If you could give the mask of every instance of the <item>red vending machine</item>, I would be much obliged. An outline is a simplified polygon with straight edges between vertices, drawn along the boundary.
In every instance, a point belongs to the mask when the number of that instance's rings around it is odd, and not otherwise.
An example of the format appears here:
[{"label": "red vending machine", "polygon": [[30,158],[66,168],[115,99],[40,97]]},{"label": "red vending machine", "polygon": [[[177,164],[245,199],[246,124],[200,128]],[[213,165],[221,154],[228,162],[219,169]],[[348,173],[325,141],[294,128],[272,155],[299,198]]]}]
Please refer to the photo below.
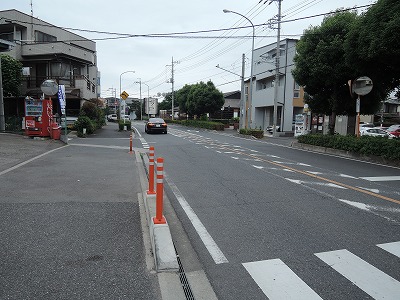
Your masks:
[{"label": "red vending machine", "polygon": [[52,130],[51,123],[52,125],[52,101],[44,99],[34,99],[30,97],[25,97],[25,135],[30,136],[35,136],[46,137],[51,136]]}]

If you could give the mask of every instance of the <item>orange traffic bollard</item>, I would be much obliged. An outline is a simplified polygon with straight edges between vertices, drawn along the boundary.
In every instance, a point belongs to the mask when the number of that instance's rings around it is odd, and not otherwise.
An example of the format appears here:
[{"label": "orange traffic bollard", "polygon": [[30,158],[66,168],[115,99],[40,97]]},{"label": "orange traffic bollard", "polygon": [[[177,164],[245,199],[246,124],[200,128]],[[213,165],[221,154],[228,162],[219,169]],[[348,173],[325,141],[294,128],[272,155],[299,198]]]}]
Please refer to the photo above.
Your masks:
[{"label": "orange traffic bollard", "polygon": [[133,153],[132,149],[133,139],[132,134],[131,132],[130,139],[130,149],[129,153],[132,154]]},{"label": "orange traffic bollard", "polygon": [[149,149],[149,188],[147,192],[148,195],[156,194],[156,192],[154,189],[154,148],[152,145]]},{"label": "orange traffic bollard", "polygon": [[163,179],[164,159],[162,158],[157,158],[157,168],[156,183],[157,185],[156,190],[157,188],[156,195],[156,215],[153,219],[154,224],[165,224],[166,222],[165,218],[163,215]]}]

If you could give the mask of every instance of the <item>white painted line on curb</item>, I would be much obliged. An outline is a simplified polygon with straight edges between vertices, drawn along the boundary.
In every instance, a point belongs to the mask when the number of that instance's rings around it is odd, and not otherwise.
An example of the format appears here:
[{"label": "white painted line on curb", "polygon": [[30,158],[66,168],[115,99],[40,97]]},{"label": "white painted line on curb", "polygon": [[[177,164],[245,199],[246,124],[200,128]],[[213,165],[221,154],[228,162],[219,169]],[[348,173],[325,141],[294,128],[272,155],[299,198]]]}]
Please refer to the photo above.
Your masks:
[{"label": "white painted line on curb", "polygon": [[164,178],[182,207],[201,239],[216,264],[227,263],[229,262],[216,243],[196,214],[184,197],[175,184],[171,181],[168,177],[164,172]]}]

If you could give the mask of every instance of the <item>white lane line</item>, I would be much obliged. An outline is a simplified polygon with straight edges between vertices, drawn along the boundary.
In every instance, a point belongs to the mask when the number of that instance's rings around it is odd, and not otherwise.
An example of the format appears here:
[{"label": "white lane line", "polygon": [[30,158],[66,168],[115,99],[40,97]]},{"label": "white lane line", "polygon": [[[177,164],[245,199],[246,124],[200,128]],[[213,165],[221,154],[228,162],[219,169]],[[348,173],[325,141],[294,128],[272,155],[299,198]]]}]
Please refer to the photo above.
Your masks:
[{"label": "white lane line", "polygon": [[325,186],[337,188],[342,189],[347,189],[346,187],[340,186],[332,183],[316,182],[305,181],[293,179],[288,178],[284,178],[287,180],[294,183],[299,184],[307,184],[314,185]]},{"label": "white lane line", "polygon": [[382,244],[378,244],[377,246],[390,253],[400,258],[400,241],[396,242]]},{"label": "white lane line", "polygon": [[168,177],[164,172],[164,178],[167,183],[170,187],[175,196],[191,222],[211,256],[216,264],[228,263],[229,262],[214,240],[196,214],[175,184],[171,181]]},{"label": "white lane line", "polygon": [[265,167],[261,166],[252,165],[254,168],[258,169],[262,169]]},{"label": "white lane line", "polygon": [[64,148],[65,147],[69,146],[67,145],[60,147],[46,152],[39,155],[28,160],[18,164],[10,168],[0,172],[0,176],[5,174],[16,169],[25,165],[35,160],[53,152]]},{"label": "white lane line", "polygon": [[359,186],[356,186],[359,188],[365,190],[370,191],[374,193],[379,194],[380,192],[380,190],[378,189],[372,189]]},{"label": "white lane line", "polygon": [[303,281],[282,261],[279,259],[271,259],[273,260],[268,260],[253,262],[243,263],[243,265],[256,283],[270,300],[290,299],[297,300],[312,300],[316,299],[321,300],[323,299],[317,294]]},{"label": "white lane line", "polygon": [[340,201],[344,203],[362,210],[365,211],[369,212],[384,219],[388,221],[396,224],[400,224],[399,222],[378,212],[400,213],[400,209],[392,208],[388,207],[376,206],[369,205],[364,203],[351,201],[343,199],[337,199]]},{"label": "white lane line", "polygon": [[315,255],[338,272],[373,298],[375,299],[398,300],[400,293],[400,282],[363,260],[346,249],[340,250],[327,252],[317,253]]},{"label": "white lane line", "polygon": [[365,180],[377,182],[378,181],[400,181],[400,176],[382,176],[378,177],[360,177],[360,178]]},{"label": "white lane line", "polygon": [[346,178],[350,178],[355,179],[356,177],[344,174],[339,174],[339,176]]}]

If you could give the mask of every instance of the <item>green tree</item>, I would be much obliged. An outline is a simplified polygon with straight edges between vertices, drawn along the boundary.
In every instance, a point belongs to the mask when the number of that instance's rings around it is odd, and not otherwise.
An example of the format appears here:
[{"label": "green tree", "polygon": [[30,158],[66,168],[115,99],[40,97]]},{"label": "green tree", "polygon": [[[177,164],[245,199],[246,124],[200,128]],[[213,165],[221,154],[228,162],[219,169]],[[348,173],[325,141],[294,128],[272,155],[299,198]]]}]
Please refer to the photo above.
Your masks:
[{"label": "green tree", "polygon": [[200,116],[208,113],[212,113],[220,109],[224,105],[224,100],[223,93],[218,90],[210,80],[206,84],[202,82],[192,85],[189,93],[187,97],[186,106],[187,110],[190,115],[196,115]]},{"label": "green tree", "polygon": [[1,63],[2,77],[3,89],[3,93],[4,97],[16,97],[20,95],[19,87],[20,87],[22,79],[22,63],[8,55],[2,54],[0,55]]},{"label": "green tree", "polygon": [[177,91],[176,96],[177,102],[179,105],[179,107],[180,111],[185,112],[187,112],[187,109],[188,97],[192,88],[192,85],[190,85],[186,84],[186,85]]},{"label": "green tree", "polygon": [[[161,102],[160,102],[158,106],[159,110],[171,110],[172,108],[172,92],[168,93],[164,96],[164,100]],[[174,92],[175,97],[174,98],[175,101],[176,93],[176,92]],[[175,107],[175,102],[174,105]]]},{"label": "green tree", "polygon": [[139,101],[132,101],[132,103],[128,104],[129,112],[135,112],[136,116],[137,119],[141,119],[142,114],[141,109],[144,110],[144,105],[141,106],[141,102]]},{"label": "green tree", "polygon": [[400,83],[400,1],[396,0],[378,0],[365,14],[360,17],[350,31],[344,46],[345,48],[347,62],[356,68],[361,76],[365,75],[371,78],[374,84],[372,94],[367,96],[362,101],[362,106],[365,101],[372,101],[374,98],[378,100],[384,100],[390,92],[395,89],[399,89]]},{"label": "green tree", "polygon": [[303,36],[296,46],[296,54],[294,58],[295,68],[292,73],[297,83],[303,86],[306,93],[305,101],[313,112],[331,115],[330,122],[330,133],[334,133],[334,127],[336,114],[355,114],[355,99],[350,94],[347,81],[356,77],[356,71],[352,65],[346,64],[344,44],[346,36],[356,21],[358,17],[356,12],[347,11],[345,12],[336,12],[324,18],[323,23],[319,26],[311,27],[305,31]]},{"label": "green tree", "polygon": [[105,120],[104,111],[96,104],[100,104],[97,99],[92,100],[94,101],[85,101],[82,106],[80,110],[80,115],[81,117],[85,116],[89,118],[94,124],[95,129],[96,128],[101,128],[104,124],[105,126]]}]

